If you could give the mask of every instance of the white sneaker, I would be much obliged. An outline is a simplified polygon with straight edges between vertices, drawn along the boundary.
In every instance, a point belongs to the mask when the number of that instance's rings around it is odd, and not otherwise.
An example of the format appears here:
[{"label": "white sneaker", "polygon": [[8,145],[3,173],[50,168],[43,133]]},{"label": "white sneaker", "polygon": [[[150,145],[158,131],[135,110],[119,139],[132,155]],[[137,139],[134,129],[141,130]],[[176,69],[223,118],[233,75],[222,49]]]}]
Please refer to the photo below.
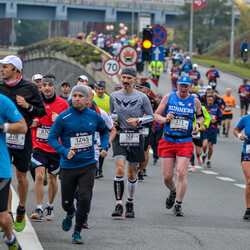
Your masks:
[{"label": "white sneaker", "polygon": [[54,221],[55,220],[54,215],[53,207],[51,208],[47,206],[44,211],[45,216],[45,220],[50,221]]}]

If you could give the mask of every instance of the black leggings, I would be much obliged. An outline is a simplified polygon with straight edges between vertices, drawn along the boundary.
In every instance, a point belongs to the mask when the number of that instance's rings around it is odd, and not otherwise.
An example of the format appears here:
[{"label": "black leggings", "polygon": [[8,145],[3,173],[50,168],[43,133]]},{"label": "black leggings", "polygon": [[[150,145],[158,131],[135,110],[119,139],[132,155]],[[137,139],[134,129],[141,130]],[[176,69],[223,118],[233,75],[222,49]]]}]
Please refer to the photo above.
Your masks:
[{"label": "black leggings", "polygon": [[9,192],[11,180],[10,178],[0,178],[0,195],[1,199],[0,206],[0,212],[4,212],[7,211],[8,204]]},{"label": "black leggings", "polygon": [[94,184],[94,180],[96,167],[96,163],[79,168],[71,169],[60,169],[61,190],[62,204],[63,209],[71,216],[74,212],[74,199],[77,186],[79,186],[76,219],[75,230],[80,233],[87,214]]}]

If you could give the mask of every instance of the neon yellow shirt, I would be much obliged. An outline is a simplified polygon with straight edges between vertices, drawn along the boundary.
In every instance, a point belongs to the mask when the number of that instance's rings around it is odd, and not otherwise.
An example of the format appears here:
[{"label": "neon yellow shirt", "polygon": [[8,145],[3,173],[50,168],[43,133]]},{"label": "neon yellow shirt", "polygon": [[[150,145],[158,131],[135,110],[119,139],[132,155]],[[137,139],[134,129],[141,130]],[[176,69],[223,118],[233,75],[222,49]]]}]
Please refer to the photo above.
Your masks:
[{"label": "neon yellow shirt", "polygon": [[99,98],[96,93],[94,96],[94,99],[93,99],[99,108],[103,109],[107,114],[110,112],[110,105],[109,101],[110,97],[105,93],[104,92],[104,96],[103,98]]}]

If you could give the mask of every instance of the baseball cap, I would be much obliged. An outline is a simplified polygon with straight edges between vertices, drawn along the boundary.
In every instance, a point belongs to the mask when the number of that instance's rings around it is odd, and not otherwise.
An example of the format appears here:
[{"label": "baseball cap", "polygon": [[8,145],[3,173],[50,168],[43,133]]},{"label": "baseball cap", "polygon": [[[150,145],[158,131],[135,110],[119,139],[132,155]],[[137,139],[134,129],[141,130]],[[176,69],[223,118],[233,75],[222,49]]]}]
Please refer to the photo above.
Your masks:
[{"label": "baseball cap", "polygon": [[154,96],[157,97],[163,98],[163,95],[160,93],[158,93]]},{"label": "baseball cap", "polygon": [[118,85],[115,85],[114,89],[122,89],[122,86],[120,84],[116,84]]},{"label": "baseball cap", "polygon": [[63,82],[61,85],[61,86],[66,85],[70,87],[70,83],[66,82]]},{"label": "baseball cap", "polygon": [[189,55],[188,57],[187,55],[186,59],[190,59]]},{"label": "baseball cap", "polygon": [[194,67],[198,68],[198,64],[193,64],[193,68]]},{"label": "baseball cap", "polygon": [[145,81],[145,82],[140,83],[135,86],[138,87],[146,87],[144,88],[150,89],[150,84],[149,83]]},{"label": "baseball cap", "polygon": [[181,75],[178,80],[177,83],[180,84],[184,84],[191,85],[191,80],[190,76],[183,74],[185,75]]},{"label": "baseball cap", "polygon": [[80,75],[78,78],[78,80],[88,81],[88,77],[84,75]]},{"label": "baseball cap", "polygon": [[41,79],[44,77],[40,74],[37,74],[33,75],[31,79],[32,81],[40,79]]},{"label": "baseball cap", "polygon": [[106,86],[105,81],[99,81],[95,83],[95,88],[101,88],[101,87],[105,89]]},{"label": "baseball cap", "polygon": [[20,58],[14,55],[11,55],[7,56],[1,60],[0,59],[0,64],[12,64],[14,66],[20,71],[22,70],[22,62]]},{"label": "baseball cap", "polygon": [[207,89],[212,89],[212,86],[207,86]]},{"label": "baseball cap", "polygon": [[216,66],[212,65],[211,64],[211,68]]}]

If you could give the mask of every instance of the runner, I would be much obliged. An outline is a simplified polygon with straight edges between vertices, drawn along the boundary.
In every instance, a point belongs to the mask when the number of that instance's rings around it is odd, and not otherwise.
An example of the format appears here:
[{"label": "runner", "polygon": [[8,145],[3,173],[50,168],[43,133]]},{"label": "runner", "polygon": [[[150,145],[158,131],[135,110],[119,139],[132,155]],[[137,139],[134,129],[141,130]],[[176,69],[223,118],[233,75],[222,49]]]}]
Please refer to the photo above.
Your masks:
[{"label": "runner", "polygon": [[213,90],[215,90],[217,85],[217,78],[221,77],[220,76],[218,71],[216,70],[214,65],[211,65],[211,69],[206,72],[206,76],[208,79],[208,85],[210,85],[211,86]]},{"label": "runner", "polygon": [[[27,197],[29,185],[27,177],[27,171],[29,170],[32,148],[31,130],[29,128],[33,121],[33,117],[42,117],[47,114],[41,97],[37,87],[32,83],[24,80],[21,74],[22,66],[22,62],[19,57],[11,55],[0,60],[2,77],[4,80],[0,85],[0,92],[11,99],[15,104],[25,119],[28,127],[28,130],[26,134],[18,135],[17,138],[11,134],[7,136],[7,143],[10,155],[13,159],[13,164],[15,165],[17,178],[19,198],[19,203],[17,210],[16,219],[14,225],[16,231],[22,231],[25,227],[26,223],[25,218],[25,205]],[[11,204],[11,198],[9,200],[9,204]],[[9,196],[11,197],[11,191]]]},{"label": "runner", "polygon": [[[200,166],[202,163],[202,157],[201,159],[202,152],[203,136],[203,132],[209,127],[211,119],[209,114],[205,107],[203,106],[202,105],[202,110],[205,118],[204,123],[200,126],[199,131],[200,132],[196,135],[193,135],[192,138],[193,143],[194,143],[197,160]],[[191,172],[195,171],[195,163],[194,165],[195,159],[195,154],[194,152],[191,158],[191,165],[188,171]],[[196,124],[196,120],[195,118],[194,125]]]},{"label": "runner", "polygon": [[[211,159],[213,152],[213,147],[217,142],[218,125],[220,122],[222,118],[222,114],[221,110],[218,105],[214,104],[214,98],[216,98],[212,95],[208,95],[207,98],[207,104],[204,105],[209,113],[211,118],[211,122],[209,127],[203,132],[203,142],[202,151],[203,149],[202,158],[204,164],[206,157],[208,157],[208,159],[206,165],[209,168],[211,168]],[[206,152],[208,147],[208,155]]]},{"label": "runner", "polygon": [[25,120],[12,101],[4,95],[0,94],[0,102],[1,106],[0,115],[0,160],[0,195],[1,199],[0,206],[0,226],[4,232],[4,240],[7,245],[9,249],[21,249],[19,244],[13,231],[12,219],[11,215],[7,211],[10,186],[12,175],[11,165],[10,162],[11,162],[8,150],[6,144],[6,132],[18,134],[19,133],[25,134],[27,131],[27,126]]},{"label": "runner", "polygon": [[[249,186],[250,180],[250,115],[245,115],[247,116],[242,117],[235,128],[233,132],[235,136],[239,138],[240,140],[244,142],[241,154],[241,163],[244,175],[245,175],[246,182],[245,193],[245,199],[247,208],[245,213],[243,217],[243,219],[250,220],[250,184]],[[245,134],[241,134],[242,129],[243,131],[244,129]]]},{"label": "runner", "polygon": [[[100,115],[86,107],[86,104],[89,96],[87,87],[82,85],[73,87],[71,92],[72,96],[72,107],[61,113],[54,122],[49,134],[48,141],[52,148],[58,152],[61,156],[60,163],[61,197],[62,195],[62,207],[67,213],[62,223],[62,230],[67,231],[71,230],[73,217],[76,215],[76,222],[74,232],[72,235],[72,244],[83,244],[84,242],[80,234],[89,209],[89,204],[93,188],[96,165],[96,161],[94,158],[94,139],[95,131],[99,131],[101,138],[101,150],[100,154],[104,157],[107,155],[109,135],[108,129]],[[79,187],[79,193],[77,205],[77,210],[74,206],[74,197],[77,187]],[[60,144],[58,140],[60,137],[62,144]]]},{"label": "runner", "polygon": [[[189,160],[193,153],[192,133],[194,134],[198,134],[200,125],[203,124],[204,120],[200,101],[189,93],[191,82],[191,78],[186,75],[182,75],[178,80],[178,91],[165,95],[160,105],[155,113],[155,119],[157,122],[164,123],[164,130],[163,137],[159,143],[158,154],[162,159],[162,169],[164,182],[168,189],[170,189],[170,193],[166,200],[166,208],[169,209],[174,206],[173,212],[175,216],[183,216],[182,208],[181,206],[186,191],[187,183],[187,177],[186,177]],[[174,176],[174,166],[176,161],[177,163],[177,182],[175,185]],[[195,113],[197,118],[197,123],[193,126],[194,117]],[[176,204],[174,205],[176,197]]]},{"label": "runner", "polygon": [[[122,70],[120,77],[123,89],[112,93],[110,97],[110,113],[112,114],[116,113],[117,117],[118,127],[117,135],[112,144],[113,152],[113,156],[115,157],[116,165],[116,175],[114,179],[114,188],[116,203],[115,211],[112,213],[112,217],[119,217],[123,216],[123,210],[122,201],[124,189],[124,183],[125,161],[126,159],[128,162],[127,173],[128,177],[127,184],[127,188],[128,198],[126,204],[126,211],[125,218],[134,218],[135,215],[133,207],[133,200],[137,185],[136,175],[137,171],[138,163],[145,161],[144,148],[144,139],[141,125],[148,123],[153,121],[153,112],[148,97],[144,94],[138,91],[133,88],[137,81],[137,75],[136,70],[132,67],[127,67]],[[146,116],[142,117],[145,111]]]},{"label": "runner", "polygon": [[241,113],[241,117],[248,114],[248,108],[250,100],[250,86],[247,79],[243,79],[243,84],[239,87],[238,94],[240,98]]},{"label": "runner", "polygon": [[31,81],[37,86],[40,93],[41,95],[41,80],[43,76],[40,74],[35,74],[34,76],[33,74]]},{"label": "runner", "polygon": [[[59,97],[55,94],[56,88],[56,83],[54,75],[45,75],[42,79],[42,97],[47,111],[47,115],[42,118],[34,118],[32,126],[33,150],[31,160],[32,164],[35,171],[35,178],[34,191],[36,202],[36,209],[32,212],[31,219],[40,220],[44,220],[50,221],[54,220],[54,216],[53,203],[58,189],[57,180],[57,175],[59,172],[59,165],[60,157],[55,150],[52,149],[48,143],[47,140],[50,129],[57,117],[61,112],[69,108],[69,105],[67,101]],[[48,189],[48,202],[44,212],[43,208],[44,182],[45,172],[47,169]]]},{"label": "runner", "polygon": [[181,71],[176,64],[174,65],[173,66],[171,72],[170,79],[172,83],[172,90],[176,89],[177,87],[177,83],[179,76],[180,78],[181,72]]},{"label": "runner", "polygon": [[[145,141],[144,140],[144,145],[145,161],[139,163],[138,177],[138,181],[142,181],[144,180],[143,176],[147,176],[146,172],[146,168],[149,160],[149,154],[150,146],[152,145],[153,137],[153,122],[152,122],[145,124],[142,126],[143,130],[143,134]],[[149,96],[150,94],[150,84],[147,82],[143,82],[136,85],[137,86],[139,91],[143,93],[148,97],[151,104],[151,106],[153,110],[154,113],[158,106],[156,102],[153,98]]]},{"label": "runner", "polygon": [[201,79],[198,81],[198,85],[196,86],[195,87],[195,92],[199,93],[200,96],[202,96],[206,94],[206,92],[207,86],[204,85],[204,81],[205,80]]},{"label": "runner", "polygon": [[70,94],[71,89],[70,85],[71,84],[67,82],[63,82],[61,85],[61,89],[62,95],[61,93],[60,97],[67,101]]},{"label": "runner", "polygon": [[230,89],[232,88],[227,88],[226,91],[226,95],[221,96],[221,97],[224,101],[225,102],[225,106],[222,111],[223,116],[222,119],[223,132],[222,132],[227,138],[230,128],[231,121],[233,117],[233,107],[236,107],[236,102],[235,97],[231,95],[232,90]]},{"label": "runner", "polygon": [[[159,158],[158,153],[158,149],[159,141],[161,140],[163,133],[163,129],[164,125],[163,123],[159,123],[155,121],[153,121],[153,140],[152,144],[153,156],[154,160],[153,161],[153,165],[158,165],[158,163],[157,162]],[[158,93],[157,93],[155,97],[156,102],[158,106],[159,106],[161,102],[163,97],[162,94]]]},{"label": "runner", "polygon": [[190,72],[189,70],[189,76],[190,76],[192,80],[192,84],[195,86],[199,85],[198,84],[199,79],[200,81],[200,72],[197,70],[198,66],[197,64],[193,64],[193,68]]}]

